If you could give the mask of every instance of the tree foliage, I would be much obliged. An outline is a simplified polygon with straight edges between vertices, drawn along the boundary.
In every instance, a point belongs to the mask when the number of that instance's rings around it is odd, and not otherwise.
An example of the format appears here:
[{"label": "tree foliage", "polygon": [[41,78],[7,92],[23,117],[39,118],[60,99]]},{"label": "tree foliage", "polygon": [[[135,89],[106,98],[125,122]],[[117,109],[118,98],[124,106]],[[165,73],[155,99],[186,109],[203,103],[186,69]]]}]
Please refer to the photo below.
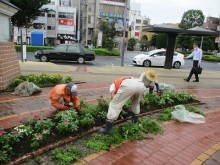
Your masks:
[{"label": "tree foliage", "polygon": [[[179,25],[180,28],[185,29],[193,28],[199,26],[197,27],[202,27],[205,17],[203,14],[204,13],[200,10],[196,10],[192,9],[185,12],[184,13],[182,17],[181,22]],[[193,42],[195,42],[192,36],[180,35],[177,38],[176,43],[176,47],[181,48],[184,50],[188,49],[192,49]],[[197,42],[200,43],[201,41],[200,39],[200,41]],[[201,37],[199,38],[201,39]]]},{"label": "tree foliage", "polygon": [[167,44],[167,34],[161,33],[159,33],[156,38],[156,46],[158,49],[165,48],[166,48]]},{"label": "tree foliage", "polygon": [[203,24],[205,17],[203,14],[204,13],[200,10],[196,10],[190,9],[192,10],[189,10],[185,12],[184,13],[182,17],[181,24],[180,22],[179,27],[183,29],[187,29],[199,26],[199,27],[203,26]]},{"label": "tree foliage", "polygon": [[16,14],[12,16],[11,20],[13,25],[19,27],[29,27],[32,22],[33,21],[39,16],[41,12],[44,12],[48,10],[46,9],[41,9],[42,6],[49,3],[49,0],[10,0],[10,4],[11,3],[21,9],[16,13]]},{"label": "tree foliage", "polygon": [[115,36],[116,36],[118,32],[116,30],[114,26],[115,24],[115,22],[109,22],[109,21],[105,19],[101,19],[99,22],[99,30],[102,31],[103,31],[103,39],[102,37],[103,42],[103,46],[104,48],[108,48],[109,50],[113,49],[114,45],[114,44],[113,40]]},{"label": "tree foliage", "polygon": [[147,39],[142,39],[140,42],[140,46],[142,51],[146,51],[149,47],[150,45],[150,41],[146,40]]},{"label": "tree foliage", "polygon": [[135,44],[136,46],[137,40],[134,38],[130,38],[128,41],[128,47],[130,47],[133,51],[134,49]]},{"label": "tree foliage", "polygon": [[156,46],[156,42],[157,34],[154,34],[151,39],[150,42],[151,46],[155,46],[154,47]]}]

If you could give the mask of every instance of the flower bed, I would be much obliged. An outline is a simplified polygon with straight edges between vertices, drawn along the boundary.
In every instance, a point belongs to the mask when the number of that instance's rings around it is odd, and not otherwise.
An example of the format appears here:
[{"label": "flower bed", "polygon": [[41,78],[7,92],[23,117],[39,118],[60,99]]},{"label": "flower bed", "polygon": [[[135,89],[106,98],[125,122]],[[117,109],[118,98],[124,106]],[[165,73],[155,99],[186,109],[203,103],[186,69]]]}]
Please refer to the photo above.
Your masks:
[{"label": "flower bed", "polygon": [[[29,119],[27,124],[18,126],[7,130],[0,128],[0,164],[8,162],[40,148],[40,147],[48,145],[70,136],[73,137],[79,134],[87,131],[92,128],[97,127],[103,125],[105,121],[108,108],[109,100],[107,100],[102,97],[99,97],[97,105],[88,105],[81,101],[82,109],[79,114],[73,110],[66,111],[62,111],[58,113],[54,116],[50,118],[41,117],[36,115]],[[178,93],[163,93],[162,97],[152,94],[146,94],[141,101],[141,114],[152,111],[157,109],[169,107],[179,104],[184,104],[196,102],[195,97],[187,92],[182,92]],[[124,107],[122,112],[120,116],[125,118],[125,112],[130,106],[129,100]],[[126,126],[130,128],[123,129],[125,130],[131,128],[136,131],[139,128],[133,128],[130,126]],[[125,138],[129,138],[129,134],[125,137]]]}]

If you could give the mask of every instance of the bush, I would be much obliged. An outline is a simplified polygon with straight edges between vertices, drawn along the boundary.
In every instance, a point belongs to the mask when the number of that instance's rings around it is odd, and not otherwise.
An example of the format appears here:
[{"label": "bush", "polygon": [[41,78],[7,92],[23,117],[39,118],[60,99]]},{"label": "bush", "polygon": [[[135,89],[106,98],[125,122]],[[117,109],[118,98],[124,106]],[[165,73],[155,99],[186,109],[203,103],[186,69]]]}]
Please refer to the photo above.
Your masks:
[{"label": "bush", "polygon": [[95,54],[99,56],[99,55],[102,56],[100,55],[105,56],[120,56],[120,52],[116,50],[112,49],[114,50],[109,50],[105,48],[98,48],[94,49],[89,49],[95,52]]},{"label": "bush", "polygon": [[[38,50],[45,49],[52,49],[55,47],[43,46],[27,46],[27,52],[34,52]],[[15,45],[15,48],[17,52],[21,52],[21,45]]]},{"label": "bush", "polygon": [[219,57],[212,55],[203,55],[203,58],[201,58],[205,61],[219,62],[220,62],[220,57]]}]

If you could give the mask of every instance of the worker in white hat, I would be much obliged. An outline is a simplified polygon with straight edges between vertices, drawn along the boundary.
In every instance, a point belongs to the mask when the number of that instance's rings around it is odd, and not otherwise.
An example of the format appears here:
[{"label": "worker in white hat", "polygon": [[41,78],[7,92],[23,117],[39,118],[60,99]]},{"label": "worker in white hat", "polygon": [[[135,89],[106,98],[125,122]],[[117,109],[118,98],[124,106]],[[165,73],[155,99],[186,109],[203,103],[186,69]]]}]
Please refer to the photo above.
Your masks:
[{"label": "worker in white hat", "polygon": [[139,80],[143,82],[146,88],[149,88],[149,93],[151,93],[152,95],[155,86],[156,86],[157,94],[160,95],[161,93],[160,87],[158,82],[157,79],[158,76],[156,71],[152,70],[147,70],[146,72],[142,73],[140,77],[139,76]]},{"label": "worker in white hat", "polygon": [[69,103],[73,102],[72,103],[74,107],[77,111],[80,111],[80,100],[78,96],[77,85],[72,82],[67,83],[69,84],[60,84],[55,86],[51,91],[49,95],[50,102],[52,106],[59,110],[67,110],[72,106]]}]

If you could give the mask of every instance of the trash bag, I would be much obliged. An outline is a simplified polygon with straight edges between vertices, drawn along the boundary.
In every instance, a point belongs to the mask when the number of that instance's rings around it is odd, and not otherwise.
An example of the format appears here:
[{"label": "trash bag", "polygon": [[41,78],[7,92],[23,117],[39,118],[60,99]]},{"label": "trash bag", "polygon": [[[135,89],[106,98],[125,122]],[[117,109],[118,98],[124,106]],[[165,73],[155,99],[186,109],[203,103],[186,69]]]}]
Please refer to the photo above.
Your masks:
[{"label": "trash bag", "polygon": [[164,92],[174,92],[175,91],[175,87],[173,85],[169,84],[160,83],[159,86],[160,84],[160,89]]},{"label": "trash bag", "polygon": [[202,115],[191,112],[188,111],[188,109],[187,111],[183,105],[178,105],[174,107],[175,109],[172,113],[171,111],[172,116],[171,119],[180,121],[181,122],[186,122],[198,124],[203,123],[205,123],[205,119],[203,115],[202,117]]},{"label": "trash bag", "polygon": [[36,93],[41,92],[42,92],[42,89],[37,86],[32,82],[25,81],[25,82],[20,83],[15,89],[14,93],[11,94],[14,94],[22,96],[29,96]]}]

